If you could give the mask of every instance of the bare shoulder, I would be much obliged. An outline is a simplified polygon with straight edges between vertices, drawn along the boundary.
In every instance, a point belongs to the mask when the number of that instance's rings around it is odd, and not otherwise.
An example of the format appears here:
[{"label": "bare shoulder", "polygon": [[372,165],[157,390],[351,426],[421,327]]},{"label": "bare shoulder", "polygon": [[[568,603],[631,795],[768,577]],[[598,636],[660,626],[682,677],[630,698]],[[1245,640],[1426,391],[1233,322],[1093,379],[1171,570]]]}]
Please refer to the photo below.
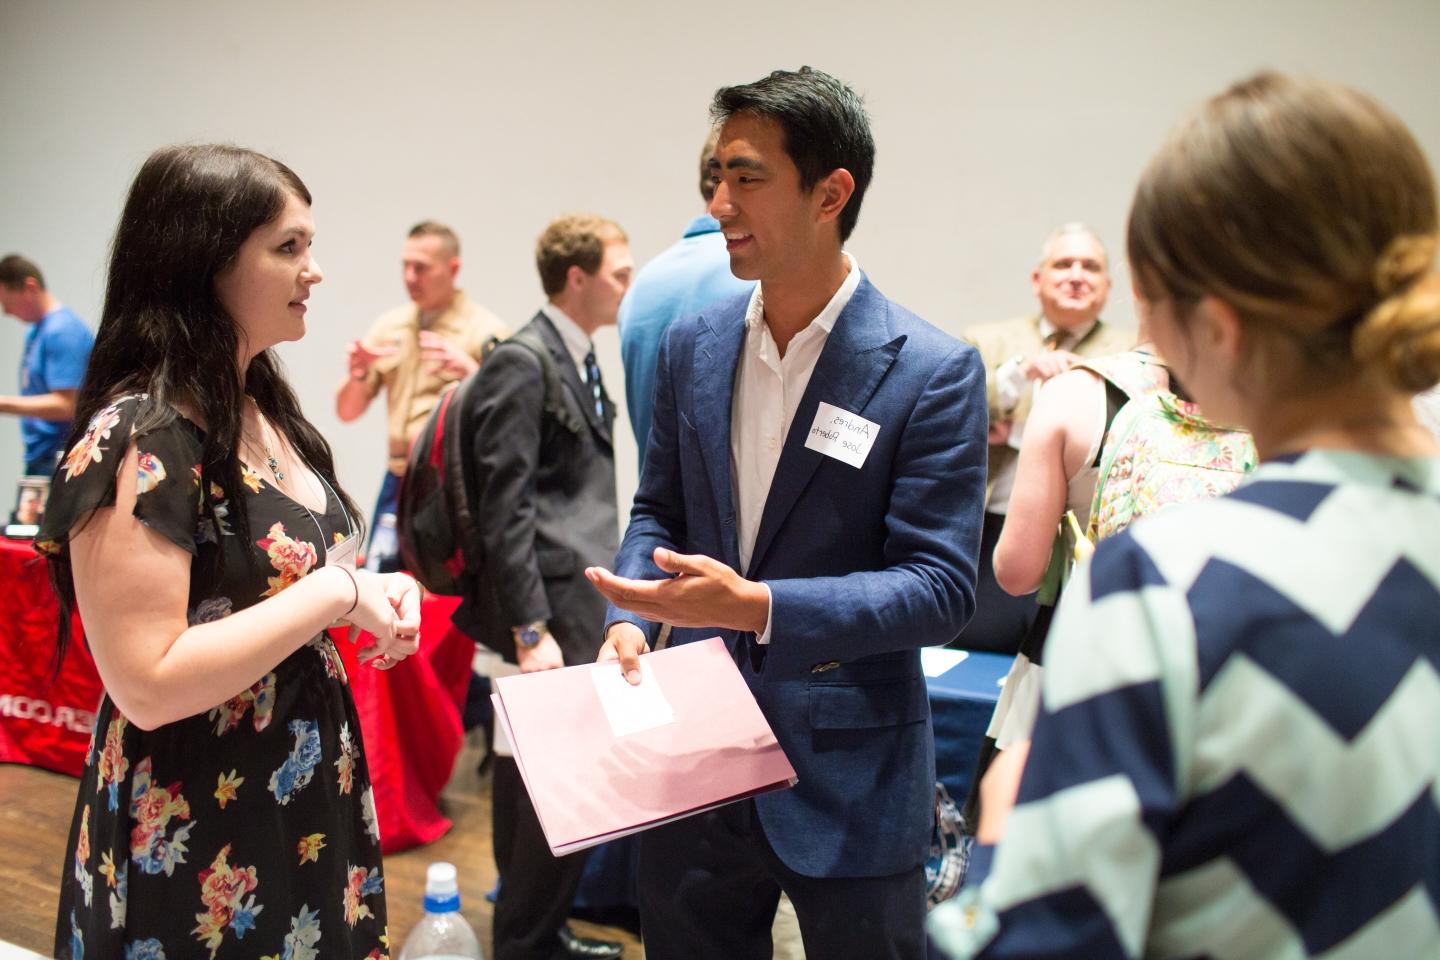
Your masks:
[{"label": "bare shoulder", "polygon": [[1103,429],[1105,392],[1103,379],[1092,370],[1077,367],[1053,377],[1043,385],[1026,425],[1026,438],[1047,433],[1063,438],[1067,450],[1077,448],[1082,450],[1088,448],[1097,430]]}]

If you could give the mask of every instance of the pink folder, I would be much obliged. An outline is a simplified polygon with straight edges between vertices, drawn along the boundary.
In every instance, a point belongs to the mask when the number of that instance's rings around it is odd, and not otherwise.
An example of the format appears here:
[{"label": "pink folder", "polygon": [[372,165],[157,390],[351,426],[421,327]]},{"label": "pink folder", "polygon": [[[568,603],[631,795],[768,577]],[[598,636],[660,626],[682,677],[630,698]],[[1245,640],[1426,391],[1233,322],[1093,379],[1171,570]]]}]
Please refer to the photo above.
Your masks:
[{"label": "pink folder", "polygon": [[648,667],[673,712],[673,722],[616,737],[591,671],[620,671],[617,663],[601,663],[499,678],[492,699],[552,852],[559,856],[757,794],[795,785],[794,772],[720,637],[645,654]]}]

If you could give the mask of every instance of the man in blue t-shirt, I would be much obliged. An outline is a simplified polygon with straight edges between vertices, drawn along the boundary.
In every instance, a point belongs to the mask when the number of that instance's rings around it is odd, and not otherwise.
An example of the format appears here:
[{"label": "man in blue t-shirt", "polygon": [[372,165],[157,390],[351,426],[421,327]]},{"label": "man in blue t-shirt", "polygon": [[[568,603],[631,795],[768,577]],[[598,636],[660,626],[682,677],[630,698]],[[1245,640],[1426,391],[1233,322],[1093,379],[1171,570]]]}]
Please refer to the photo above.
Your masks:
[{"label": "man in blue t-shirt", "polygon": [[[650,428],[656,364],[661,338],[671,321],[696,313],[717,302],[750,291],[754,283],[734,277],[720,224],[706,212],[690,221],[681,240],[652,259],[635,278],[621,306],[618,319],[625,378],[627,406],[642,465]],[[700,192],[707,209],[714,191],[709,162],[714,152],[718,131],[712,131],[700,156]]]},{"label": "man in blue t-shirt", "polygon": [[0,259],[0,309],[31,326],[25,337],[20,369],[20,395],[0,397],[0,413],[20,416],[26,475],[52,475],[71,427],[78,392],[95,338],[84,322],[48,292],[38,267],[28,259],[13,254]]}]

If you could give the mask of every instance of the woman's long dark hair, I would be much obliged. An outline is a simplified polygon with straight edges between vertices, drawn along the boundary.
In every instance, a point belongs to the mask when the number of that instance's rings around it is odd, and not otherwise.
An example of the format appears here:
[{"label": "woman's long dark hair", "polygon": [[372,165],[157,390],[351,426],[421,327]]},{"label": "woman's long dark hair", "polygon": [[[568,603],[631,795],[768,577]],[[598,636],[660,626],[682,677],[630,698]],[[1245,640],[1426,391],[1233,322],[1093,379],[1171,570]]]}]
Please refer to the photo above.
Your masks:
[{"label": "woman's long dark hair", "polygon": [[[243,493],[239,452],[244,398],[247,393],[305,461],[332,486],[359,528],[361,513],[337,481],[331,447],[304,417],[278,360],[269,349],[256,355],[243,373],[236,366],[241,332],[216,295],[215,280],[254,230],[278,217],[292,194],[310,205],[312,196],[297,175],[282,163],[253,151],[229,145],[184,145],[160,148],[145,161],[131,186],[113,243],[103,312],[66,449],[79,441],[94,414],[123,394],[148,393],[152,401],[137,431],[153,430],[176,419],[175,403],[187,404],[205,424],[201,463],[203,491],[215,482],[233,499]],[[50,579],[60,600],[61,614],[55,665],[63,663],[76,596],[69,560],[52,556]],[[192,580],[192,601],[213,591],[223,572],[223,549],[201,550]],[[243,543],[251,539],[246,510],[235,509],[228,518]],[[215,524],[214,507],[209,496],[202,497],[202,524]]]}]

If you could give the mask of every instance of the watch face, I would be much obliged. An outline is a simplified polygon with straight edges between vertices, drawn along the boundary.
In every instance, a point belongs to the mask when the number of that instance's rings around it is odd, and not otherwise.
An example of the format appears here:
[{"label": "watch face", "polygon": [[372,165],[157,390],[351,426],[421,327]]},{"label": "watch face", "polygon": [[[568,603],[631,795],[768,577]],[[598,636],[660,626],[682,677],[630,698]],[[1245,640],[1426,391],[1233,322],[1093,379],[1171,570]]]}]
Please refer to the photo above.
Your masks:
[{"label": "watch face", "polygon": [[527,648],[537,645],[540,640],[541,636],[540,632],[534,627],[526,627],[518,633],[517,638],[519,643]]}]

